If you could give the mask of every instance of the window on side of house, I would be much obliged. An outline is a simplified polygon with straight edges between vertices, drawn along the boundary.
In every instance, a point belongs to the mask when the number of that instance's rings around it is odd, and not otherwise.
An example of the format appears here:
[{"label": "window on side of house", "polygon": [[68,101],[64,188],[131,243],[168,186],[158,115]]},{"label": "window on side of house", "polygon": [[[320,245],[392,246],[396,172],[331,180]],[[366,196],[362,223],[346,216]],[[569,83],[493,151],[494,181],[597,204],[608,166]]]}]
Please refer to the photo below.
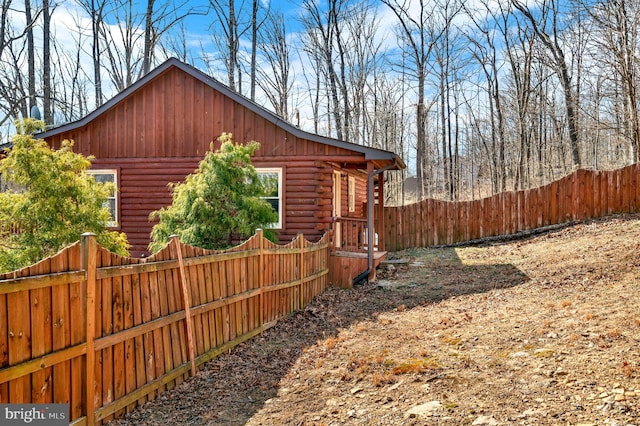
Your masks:
[{"label": "window on side of house", "polygon": [[106,207],[109,211],[111,215],[111,219],[108,223],[109,227],[118,227],[118,202],[117,193],[118,187],[117,170],[88,170],[87,173],[93,177],[96,182],[103,183],[112,183],[114,187],[112,192],[106,202]]},{"label": "window on side of house", "polygon": [[351,176],[349,176],[348,181],[348,206],[349,212],[355,212],[356,196],[355,191],[356,193],[356,181],[355,177]]},{"label": "window on side of house", "polygon": [[269,202],[277,213],[278,215],[278,221],[270,225],[272,229],[281,229],[283,224],[282,215],[282,168],[256,168],[256,171],[259,177],[262,181],[266,191],[266,195],[262,198]]}]

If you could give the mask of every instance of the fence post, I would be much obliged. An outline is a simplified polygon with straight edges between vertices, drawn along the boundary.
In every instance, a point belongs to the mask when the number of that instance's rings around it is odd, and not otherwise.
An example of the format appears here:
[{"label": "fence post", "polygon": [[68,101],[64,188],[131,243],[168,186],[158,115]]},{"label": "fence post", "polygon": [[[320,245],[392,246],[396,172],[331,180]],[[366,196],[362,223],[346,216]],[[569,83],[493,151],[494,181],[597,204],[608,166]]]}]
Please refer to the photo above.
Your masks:
[{"label": "fence post", "polygon": [[258,276],[259,286],[260,322],[260,326],[263,326],[265,321],[264,302],[264,247],[263,230],[259,228],[256,231],[256,235],[258,239],[259,245],[259,270]]},{"label": "fence post", "polygon": [[86,374],[85,386],[86,400],[86,413],[87,425],[91,426],[95,425],[95,315],[96,274],[97,262],[97,239],[95,234],[91,233],[85,233],[81,235],[81,265],[85,273],[86,285]]},{"label": "fence post", "polygon": [[297,239],[299,251],[299,274],[300,278],[299,301],[299,309],[304,309],[304,282],[306,271],[304,265],[304,238],[302,233],[297,233]]},{"label": "fence post", "polygon": [[192,319],[191,314],[189,296],[183,258],[179,238],[174,235],[170,237],[171,241],[175,247],[177,254],[179,266],[181,285],[185,311],[185,320],[188,343],[188,348],[191,365],[191,375],[192,377],[196,375],[195,352],[194,348]]}]

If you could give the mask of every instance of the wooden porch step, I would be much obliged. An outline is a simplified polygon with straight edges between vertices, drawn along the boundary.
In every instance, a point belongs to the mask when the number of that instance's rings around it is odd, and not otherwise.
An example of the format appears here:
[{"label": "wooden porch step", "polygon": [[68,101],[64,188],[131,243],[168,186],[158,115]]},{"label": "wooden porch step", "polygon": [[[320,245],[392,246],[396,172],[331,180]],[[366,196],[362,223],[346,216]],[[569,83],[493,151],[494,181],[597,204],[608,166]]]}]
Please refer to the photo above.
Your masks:
[{"label": "wooden porch step", "polygon": [[[368,264],[368,253],[360,252],[337,251],[330,255],[330,284],[337,287],[348,288],[352,288],[354,284],[353,280],[359,275],[367,270]],[[375,282],[375,270],[385,259],[387,255],[387,251],[374,251],[373,268],[370,272],[368,279]]]}]

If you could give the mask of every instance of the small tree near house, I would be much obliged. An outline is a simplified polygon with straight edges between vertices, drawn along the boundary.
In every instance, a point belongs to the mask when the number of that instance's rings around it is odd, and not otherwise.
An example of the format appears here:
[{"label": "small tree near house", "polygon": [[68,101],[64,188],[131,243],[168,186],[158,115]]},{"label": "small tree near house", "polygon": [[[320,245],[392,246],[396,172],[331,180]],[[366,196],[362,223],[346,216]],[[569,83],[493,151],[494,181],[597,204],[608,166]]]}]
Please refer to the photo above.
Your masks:
[{"label": "small tree near house", "polygon": [[150,220],[159,219],[159,223],[153,226],[149,250],[154,252],[162,248],[168,241],[171,235],[177,235],[183,243],[207,249],[219,249],[231,246],[235,237],[242,239],[250,237],[257,228],[264,228],[266,238],[274,240],[275,232],[269,229],[269,224],[277,222],[278,216],[271,205],[261,197],[265,196],[265,191],[272,183],[261,180],[251,164],[251,157],[260,146],[256,141],[243,145],[233,143],[231,134],[224,133],[218,138],[222,143],[219,150],[208,152],[196,171],[187,177],[183,183],[170,184],[172,195],[172,205],[151,213]]},{"label": "small tree near house", "polygon": [[92,159],[72,151],[73,142],[64,140],[60,149],[52,150],[44,140],[32,138],[33,133],[44,128],[44,122],[28,119],[18,126],[19,133],[12,138],[13,145],[6,157],[0,161],[0,172],[3,182],[3,189],[0,193],[0,272],[14,270],[34,263],[54,254],[62,248],[80,239],[81,233],[90,232],[96,233],[98,244],[120,255],[128,255],[128,244],[125,234],[108,230],[111,215],[105,204],[115,188],[109,184],[98,183],[87,173]]}]

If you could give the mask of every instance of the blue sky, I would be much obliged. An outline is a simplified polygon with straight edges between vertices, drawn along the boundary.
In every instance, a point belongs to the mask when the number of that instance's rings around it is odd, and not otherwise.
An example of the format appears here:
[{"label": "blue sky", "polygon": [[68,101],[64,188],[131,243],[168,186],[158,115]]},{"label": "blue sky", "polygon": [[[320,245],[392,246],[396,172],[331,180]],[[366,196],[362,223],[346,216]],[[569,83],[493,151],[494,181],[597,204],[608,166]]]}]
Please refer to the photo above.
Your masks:
[{"label": "blue sky", "polygon": [[[302,26],[299,19],[303,11],[302,0],[277,0],[263,6],[284,14],[292,51],[291,56],[292,78],[299,83],[294,86],[294,91],[289,108],[289,112],[300,111],[300,126],[306,130],[313,130],[313,122],[309,102],[309,86],[305,80],[304,69],[309,68],[304,57],[296,48],[300,46]],[[217,48],[211,38],[215,28],[215,12],[209,11],[208,15],[189,16],[185,21],[186,39],[189,52],[188,61],[223,82],[227,82],[226,73],[223,66],[218,66],[217,69],[208,68],[202,58],[206,56],[215,57]],[[53,15],[57,41],[60,46],[68,46],[71,50],[75,48],[78,22],[86,28],[83,43],[84,56],[80,58],[87,80],[92,80],[92,65],[90,57],[90,22],[85,12],[79,12],[76,2],[62,2],[57,7]],[[383,46],[381,51],[387,53],[397,48],[395,28],[398,20],[391,10],[380,2],[374,2],[378,18],[378,37]],[[251,9],[251,0],[236,0],[236,8],[242,5],[244,12],[240,14],[239,19],[249,24]],[[109,87],[107,70],[103,70],[104,93],[107,100],[117,94],[113,86]],[[188,3],[189,7],[205,10],[210,8],[209,0],[197,0]],[[406,114],[413,115],[413,103],[410,94],[405,103]],[[258,90],[256,101],[269,109],[270,105]],[[146,7],[146,1],[140,1],[134,4],[142,16]],[[246,55],[249,51],[249,33],[245,37],[243,49]],[[117,22],[113,17],[106,21],[111,25],[113,31],[117,31]],[[243,94],[248,94],[248,81],[243,84]],[[321,8],[326,0],[318,0]],[[160,6],[164,0],[157,0],[157,5]],[[103,65],[108,62],[103,58]],[[159,63],[164,60],[160,56]],[[417,6],[415,0],[412,5]],[[180,28],[175,26],[174,31]],[[89,105],[94,104],[90,100]]]}]

